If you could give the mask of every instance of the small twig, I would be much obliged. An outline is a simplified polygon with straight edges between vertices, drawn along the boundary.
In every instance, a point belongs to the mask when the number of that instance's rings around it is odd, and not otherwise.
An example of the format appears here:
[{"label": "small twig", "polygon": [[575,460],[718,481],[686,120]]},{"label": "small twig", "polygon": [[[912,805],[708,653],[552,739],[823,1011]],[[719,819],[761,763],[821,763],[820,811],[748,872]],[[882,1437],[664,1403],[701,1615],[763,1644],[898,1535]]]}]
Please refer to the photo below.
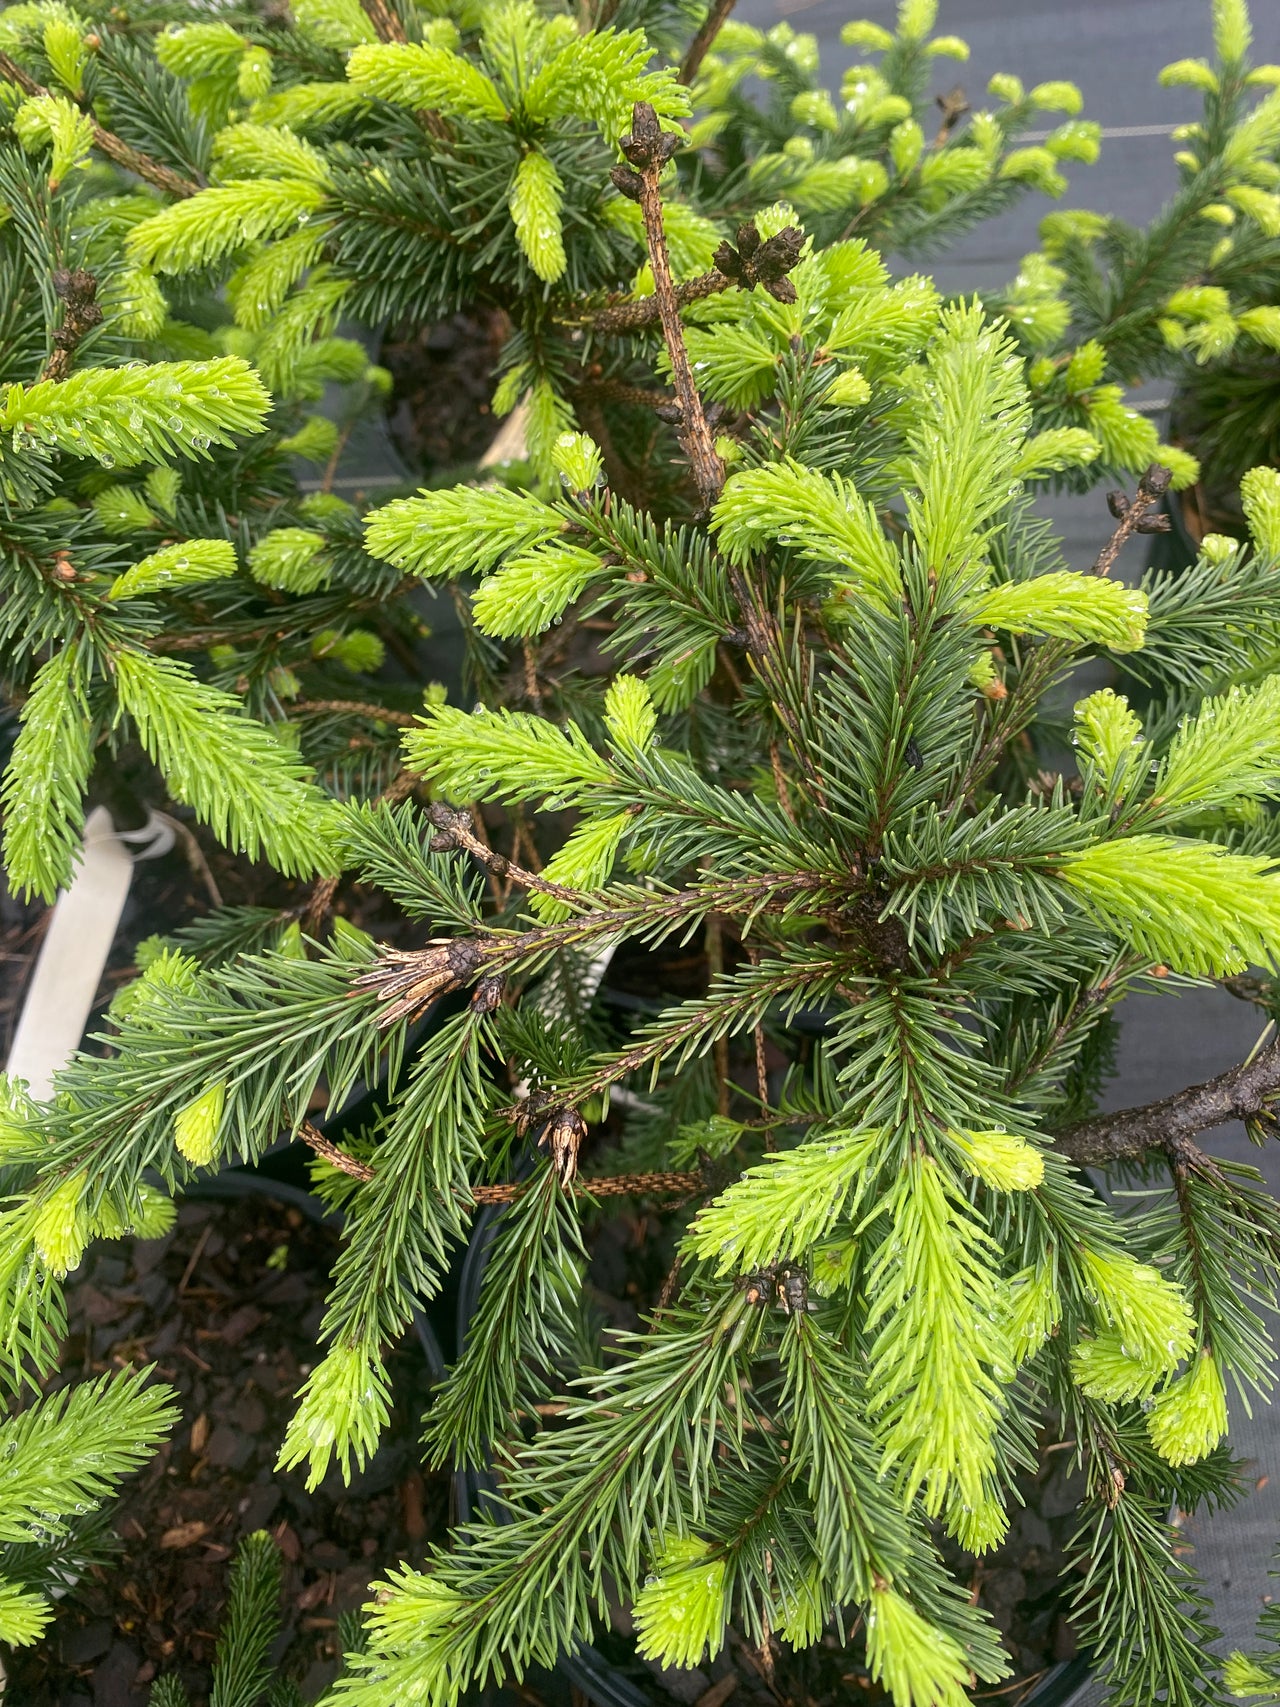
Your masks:
[{"label": "small twig", "polygon": [[[753,1029],[754,1050],[758,1100],[761,1106],[762,1120],[750,1123],[762,1131],[764,1148],[767,1153],[776,1150],[776,1141],[770,1104],[766,1052],[766,1042],[763,1022],[758,1020]],[[760,951],[752,944],[744,944],[751,965],[759,967],[760,961]]]},{"label": "small twig", "polygon": [[324,468],[321,479],[320,490],[325,493],[330,493],[337,474],[339,464],[349,442],[354,422],[348,422],[340,429]]},{"label": "small twig", "polygon": [[[575,1193],[584,1193],[594,1196],[653,1195],[694,1195],[703,1188],[703,1176],[698,1172],[653,1172],[591,1178],[581,1176],[573,1181],[571,1188]],[[471,1186],[471,1194],[477,1204],[508,1204],[531,1188],[526,1182]]]},{"label": "small twig", "polygon": [[660,1290],[656,1303],[656,1310],[661,1311],[669,1307],[676,1297],[680,1283],[683,1261],[683,1247],[678,1246],[673,1260]]},{"label": "small twig", "polygon": [[1248,973],[1225,976],[1221,981],[1223,989],[1237,999],[1266,1008],[1274,993],[1270,982]]},{"label": "small twig", "polygon": [[1135,533],[1149,533],[1170,530],[1170,517],[1162,515],[1148,517],[1148,512],[1163,499],[1170,486],[1171,470],[1153,462],[1144,472],[1132,502],[1123,492],[1115,491],[1107,495],[1108,508],[1119,524],[1089,571],[1102,577],[1109,573],[1126,541]]},{"label": "small twig", "polygon": [[334,699],[330,700],[296,700],[288,707],[289,715],[347,714],[385,722],[401,727],[417,727],[420,722],[419,714],[397,711],[364,702]]},{"label": "small twig", "polygon": [[431,844],[433,851],[443,851],[456,846],[471,854],[495,878],[515,883],[524,889],[543,893],[577,908],[587,904],[590,898],[580,892],[549,881],[526,869],[490,847],[473,832],[469,815],[451,808],[442,802],[434,802],[427,810],[427,816],[438,832]]},{"label": "small twig", "polygon": [[691,42],[680,68],[677,82],[686,86],[692,84],[703,61],[733,9],[736,0],[714,0],[703,24]]},{"label": "small twig", "polygon": [[949,91],[936,97],[936,103],[942,114],[942,120],[933,144],[934,148],[942,147],[947,141],[958,122],[971,110],[964,89],[958,85]]},{"label": "small twig", "polygon": [[[591,330],[597,334],[607,336],[640,330],[659,321],[661,317],[658,296],[654,294],[623,302],[597,312],[590,321]],[[715,268],[707,272],[673,286],[677,306],[683,307],[728,289],[737,281]]]},{"label": "small twig", "polygon": [[[388,0],[361,0],[362,8],[372,24],[380,42],[401,44],[406,43],[408,39],[402,20]],[[449,136],[449,128],[439,112],[432,109],[423,109],[418,112],[418,117],[439,141]]]},{"label": "small twig", "polygon": [[796,821],[790,798],[790,793],[777,741],[771,741],[770,746],[770,754],[772,774],[780,808],[791,823]]},{"label": "small twig", "polygon": [[[183,198],[195,195],[201,187],[198,183],[185,178],[160,162],[129,145],[94,121],[93,126],[93,143],[96,148],[119,166],[172,195]],[[36,97],[46,95],[50,92],[32,78],[7,55],[0,53],[0,75],[20,88],[29,96]]]},{"label": "small twig", "polygon": [[157,817],[163,820],[173,831],[176,838],[181,844],[189,865],[203,883],[212,906],[219,909],[225,904],[215,877],[195,835],[185,823],[166,814],[156,813]]},{"label": "small twig", "polygon": [[[731,1099],[729,1077],[729,1047],[727,1035],[717,1035],[712,1046],[713,1065],[716,1079],[717,1113],[722,1117],[728,1117]],[[705,930],[705,949],[708,965],[708,982],[711,987],[724,973],[723,925],[720,916],[713,912],[708,915]]]},{"label": "small twig", "polygon": [[[769,1107],[767,1067],[763,1024],[758,1022],[754,1028],[755,1058],[758,1094],[763,1108],[767,1114]],[[763,1146],[766,1152],[770,1152],[776,1149],[776,1136],[770,1123],[763,1129]]]},{"label": "small twig", "polygon": [[331,912],[341,880],[339,876],[328,876],[320,879],[313,885],[301,916],[308,935],[316,935]]},{"label": "small twig", "polygon": [[660,414],[665,411],[672,416],[678,416],[678,407],[671,393],[654,388],[642,387],[614,378],[603,378],[598,380],[588,380],[567,388],[569,396],[577,409],[606,402],[634,407],[651,409]]},{"label": "small twig", "polygon": [[[293,917],[301,920],[308,934],[317,934],[331,911],[341,880],[341,875],[321,877],[313,886],[305,902],[293,911]],[[376,798],[376,803],[397,804],[411,793],[419,781],[417,774],[407,769],[402,769]]]},{"label": "small twig", "polygon": [[381,42],[388,43],[404,43],[408,40],[402,21],[386,0],[361,0],[362,6]]},{"label": "small twig", "polygon": [[177,1289],[178,1296],[185,1293],[213,1229],[212,1222],[208,1222],[202,1230],[185,1268]]},{"label": "small twig", "polygon": [[367,1164],[360,1161],[325,1137],[309,1120],[303,1120],[297,1133],[323,1160],[356,1180],[366,1183],[375,1178],[375,1170]]},{"label": "small twig", "polygon": [[620,148],[634,169],[616,167],[611,176],[618,190],[640,204],[662,330],[672,368],[673,382],[681,412],[680,433],[703,508],[710,509],[720,494],[725,475],[694,380],[681,324],[665,236],[659,179],[664,166],[681,146],[682,137],[662,130],[653,106],[640,101],[633,107],[632,132],[621,140]]},{"label": "small twig", "polygon": [[522,657],[524,666],[526,695],[536,712],[541,714],[542,706],[542,696],[537,677],[538,673],[536,653],[531,641],[525,637]]}]

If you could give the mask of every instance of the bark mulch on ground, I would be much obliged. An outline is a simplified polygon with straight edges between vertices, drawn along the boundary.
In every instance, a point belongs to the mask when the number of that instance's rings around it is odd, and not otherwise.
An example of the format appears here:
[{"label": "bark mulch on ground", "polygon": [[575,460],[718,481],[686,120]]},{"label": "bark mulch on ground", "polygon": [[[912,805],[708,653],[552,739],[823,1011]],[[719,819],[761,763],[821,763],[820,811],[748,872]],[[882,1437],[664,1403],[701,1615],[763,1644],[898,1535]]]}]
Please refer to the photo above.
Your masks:
[{"label": "bark mulch on ground", "polygon": [[110,1515],[120,1548],[110,1565],[93,1570],[62,1603],[48,1638],[35,1650],[13,1651],[8,1698],[27,1707],[144,1707],[151,1679],[176,1668],[196,1701],[205,1699],[231,1559],[237,1539],[260,1527],[274,1534],[283,1556],[282,1630],[274,1658],[313,1701],[337,1671],[337,1614],[366,1602],[370,1582],[398,1560],[420,1561],[428,1538],[441,1538],[447,1521],[448,1481],[422,1475],[416,1438],[429,1384],[423,1356],[411,1338],[391,1361],[397,1399],[391,1428],[375,1458],[345,1486],[335,1472],[308,1494],[302,1471],[279,1472],[273,1467],[300,1385],[317,1357],[317,1336],[337,1235],[268,1198],[225,1203],[187,1202],[171,1235],[158,1241],[118,1240],[97,1246],[68,1285],[69,1331],[58,1385],[127,1364],[149,1365],[178,1391],[183,1419],[151,1462],[127,1482]]}]

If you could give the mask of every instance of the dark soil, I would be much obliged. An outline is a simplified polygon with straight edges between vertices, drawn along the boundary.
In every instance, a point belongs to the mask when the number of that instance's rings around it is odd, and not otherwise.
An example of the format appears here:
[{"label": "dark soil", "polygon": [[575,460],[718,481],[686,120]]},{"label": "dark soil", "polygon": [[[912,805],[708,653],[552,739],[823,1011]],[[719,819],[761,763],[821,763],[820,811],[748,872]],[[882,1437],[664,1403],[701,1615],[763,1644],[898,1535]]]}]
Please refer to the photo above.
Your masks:
[{"label": "dark soil", "polygon": [[316,1359],[317,1333],[337,1236],[289,1207],[255,1197],[226,1204],[187,1202],[171,1235],[159,1241],[121,1240],[99,1244],[68,1286],[69,1328],[58,1386],[116,1367],[149,1364],[178,1391],[182,1420],[149,1464],[127,1482],[111,1514],[121,1549],[110,1565],[94,1570],[61,1605],[49,1638],[36,1649],[15,1651],[10,1660],[10,1697],[26,1707],[142,1707],[157,1673],[178,1670],[196,1701],[205,1698],[233,1549],[239,1537],[262,1527],[274,1534],[283,1556],[282,1631],[274,1653],[280,1674],[298,1679],[307,1700],[314,1700],[337,1671],[337,1617],[367,1600],[369,1582],[399,1560],[420,1561],[426,1542],[442,1537],[448,1516],[448,1481],[420,1473],[416,1438],[430,1383],[421,1350],[411,1337],[391,1361],[397,1408],[377,1455],[346,1486],[334,1471],[309,1495],[302,1470],[279,1472],[273,1467],[301,1382]]},{"label": "dark soil", "polygon": [[490,406],[493,387],[493,370],[506,335],[505,317],[496,313],[480,316],[456,315],[448,320],[403,336],[393,333],[383,343],[379,360],[393,374],[396,404],[387,421],[394,444],[411,468],[427,473],[475,464],[498,431]]}]

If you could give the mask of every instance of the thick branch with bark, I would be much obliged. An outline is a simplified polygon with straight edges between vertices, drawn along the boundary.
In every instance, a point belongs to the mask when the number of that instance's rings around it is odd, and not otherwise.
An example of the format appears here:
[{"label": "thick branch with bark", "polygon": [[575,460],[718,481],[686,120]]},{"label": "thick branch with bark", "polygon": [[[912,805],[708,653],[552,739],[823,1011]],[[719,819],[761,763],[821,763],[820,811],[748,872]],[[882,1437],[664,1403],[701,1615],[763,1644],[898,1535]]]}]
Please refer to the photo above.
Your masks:
[{"label": "thick branch with bark", "polygon": [[408,39],[402,22],[397,12],[384,0],[362,0],[363,9],[373,26],[381,42],[388,43],[404,43]]},{"label": "thick branch with bark", "polygon": [[707,17],[690,44],[680,68],[678,80],[681,84],[687,86],[692,84],[706,55],[733,9],[736,0],[713,0]]},{"label": "thick branch with bark", "polygon": [[310,1121],[304,1120],[299,1128],[299,1135],[315,1152],[318,1156],[336,1168],[362,1183],[366,1183],[374,1178],[374,1169],[349,1154],[323,1135]]},{"label": "thick branch with bark", "polygon": [[[638,331],[658,322],[660,318],[659,297],[655,294],[620,303],[596,313],[590,322],[591,330],[600,335],[609,336]],[[716,268],[673,286],[677,307],[683,307],[728,289],[736,281]]]},{"label": "thick branch with bark", "polygon": [[1104,1165],[1134,1160],[1152,1152],[1162,1152],[1176,1164],[1210,1172],[1214,1166],[1195,1141],[1199,1134],[1235,1120],[1274,1122],[1272,1100],[1280,1096],[1280,1042],[1274,1042],[1246,1063],[1152,1103],[1100,1116],[1068,1129],[1056,1137],[1056,1149],[1081,1165]]},{"label": "thick branch with bark", "polygon": [[[701,1172],[657,1172],[595,1177],[577,1177],[570,1187],[574,1192],[599,1197],[629,1195],[660,1195],[691,1196],[703,1190],[705,1182]],[[471,1194],[477,1204],[508,1204],[529,1188],[523,1183],[471,1186]]]},{"label": "thick branch with bark", "polygon": [[527,890],[544,894],[575,907],[586,907],[590,899],[587,895],[544,879],[486,845],[473,832],[468,814],[451,808],[445,803],[437,801],[428,806],[427,815],[437,832],[431,843],[432,852],[443,852],[456,847],[466,851],[494,876],[510,880]]}]

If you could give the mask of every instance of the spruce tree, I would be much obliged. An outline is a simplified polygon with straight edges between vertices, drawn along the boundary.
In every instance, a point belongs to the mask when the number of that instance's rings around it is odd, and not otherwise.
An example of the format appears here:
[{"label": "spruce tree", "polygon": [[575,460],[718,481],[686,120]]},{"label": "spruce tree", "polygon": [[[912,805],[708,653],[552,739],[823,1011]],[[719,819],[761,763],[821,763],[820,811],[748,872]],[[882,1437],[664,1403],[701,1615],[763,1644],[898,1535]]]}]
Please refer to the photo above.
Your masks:
[{"label": "spruce tree", "polygon": [[[1203,92],[1203,118],[1175,129],[1179,189],[1145,228],[1081,209],[1051,213],[1041,222],[1042,250],[1025,258],[1018,276],[990,305],[1002,309],[1032,360],[1028,375],[1042,422],[1087,425],[1108,451],[1110,434],[1140,455],[1142,434],[1122,419],[1122,387],[1165,374],[1202,397],[1175,423],[1194,435],[1192,445],[1170,457],[1184,485],[1197,473],[1191,450],[1211,461],[1214,482],[1232,490],[1251,465],[1275,458],[1276,430],[1267,392],[1274,379],[1280,327],[1280,66],[1250,61],[1251,23],[1245,0],[1214,0],[1212,11],[1214,58],[1178,60],[1159,71],[1160,84]],[[1154,456],[1154,430],[1148,422],[1144,440]]]},{"label": "spruce tree", "polygon": [[[498,1465],[502,1492],[428,1560],[381,1586],[338,1700],[453,1702],[469,1684],[550,1663],[626,1599],[645,1655],[688,1665],[738,1631],[812,1644],[835,1613],[862,1617],[869,1668],[904,1707],[949,1703],[1006,1668],[994,1630],[938,1557],[939,1528],[978,1555],[999,1542],[1037,1418],[1055,1417],[1088,1477],[1070,1592],[1118,1701],[1196,1703],[1215,1694],[1205,1598],[1165,1519],[1231,1494],[1226,1410],[1270,1384],[1270,1340],[1251,1300],[1276,1285],[1274,1207],[1255,1174],[1206,1154],[1199,1134],[1237,1116],[1265,1136],[1280,1087],[1277,1048],[1156,1108],[1093,1116],[1111,1012],[1130,990],[1270,968],[1280,923],[1271,808],[1279,765],[1280,474],[1256,469],[1242,483],[1251,543],[1217,540],[1181,574],[1125,586],[1114,569],[1170,484],[1169,466],[1147,466],[1091,573],[1070,573],[1032,504],[1035,483],[1150,460],[1156,441],[1104,431],[1125,409],[1095,364],[1079,411],[1050,417],[1015,314],[943,301],[925,278],[893,282],[874,244],[833,218],[856,203],[877,243],[901,242],[943,206],[979,218],[1036,172],[1006,144],[1061,94],[997,90],[1008,117],[957,114],[927,156],[918,138],[933,8],[908,0],[869,94],[832,128],[799,37],[683,39],[671,14],[643,18],[673,62],[661,71],[623,8],[589,31],[517,4],[447,19],[324,2],[283,23],[235,14],[166,31],[97,28],[92,47],[58,7],[17,8],[13,163],[43,197],[41,218],[0,228],[29,305],[7,407],[16,439],[3,572],[30,591],[11,644],[29,686],[7,855],[17,882],[49,892],[69,869],[83,774],[126,717],[171,786],[227,838],[317,882],[304,938],[295,919],[221,920],[155,950],[115,1011],[108,1055],[73,1061],[50,1105],[22,1108],[20,1171],[4,1219],[0,1331],[17,1380],[52,1360],[60,1282],[91,1238],[136,1221],[156,1175],[169,1187],[296,1132],[319,1152],[318,1182],[348,1218],[315,1366],[281,1454],[314,1477],[367,1460],[389,1412],[384,1353],[439,1287],[479,1204],[503,1205],[472,1332],[425,1420],[431,1462]],[[513,319],[498,402],[528,398],[533,477],[398,498],[359,521],[329,505],[303,515],[257,371],[284,412],[340,366],[339,315],[421,315],[496,301]],[[318,787],[281,733],[282,679],[364,592],[383,610],[416,581],[453,585],[470,626],[474,711],[429,696],[382,783]],[[201,302],[225,272],[238,325],[176,381],[192,412],[154,410],[170,364],[131,369],[105,323],[52,315],[26,231],[106,201],[94,273],[151,282],[155,340],[189,338],[163,291]],[[677,1260],[642,1330],[603,1357],[581,1332],[585,1226],[600,1199],[676,1199]],[[610,953],[703,944],[709,984],[627,1026],[599,992]],[[421,948],[390,951],[330,914],[338,870],[386,890],[423,932]],[[306,1111],[384,1076],[387,1111],[349,1148],[323,1139]],[[66,162],[92,150],[169,200],[66,195]],[[1086,656],[1113,662],[1117,680],[1076,703],[1072,766],[1045,700]],[[122,561],[106,519],[142,509],[188,563]],[[210,566],[219,623],[159,574]],[[749,69],[772,64],[779,102],[757,117],[735,91]],[[680,67],[705,80],[708,133],[687,133]],[[830,172],[784,203],[771,154]],[[1140,1185],[1140,1213],[1120,1216],[1092,1182],[1104,1173]],[[78,453],[127,471],[90,504]],[[174,508],[210,455],[201,530]],[[82,755],[52,801],[38,787],[65,751]],[[1232,116],[1253,161],[1272,120]],[[346,705],[393,750],[395,717]],[[165,634],[181,635],[201,674],[167,661]],[[261,508],[227,496],[246,465]],[[86,529],[80,559],[54,536]]]}]

